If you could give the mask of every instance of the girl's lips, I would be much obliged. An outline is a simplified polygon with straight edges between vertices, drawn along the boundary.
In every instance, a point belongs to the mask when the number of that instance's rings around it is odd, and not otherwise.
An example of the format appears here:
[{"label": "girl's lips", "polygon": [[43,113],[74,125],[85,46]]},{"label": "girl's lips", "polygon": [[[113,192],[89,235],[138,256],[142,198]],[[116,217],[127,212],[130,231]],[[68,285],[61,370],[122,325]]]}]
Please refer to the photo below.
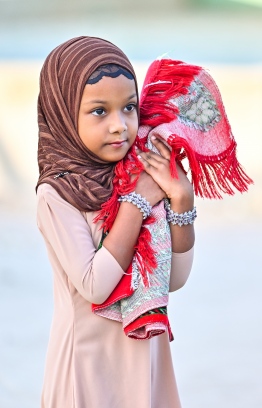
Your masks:
[{"label": "girl's lips", "polygon": [[128,140],[122,140],[120,141],[115,141],[111,143],[110,142],[110,146],[118,148],[123,146],[127,141]]}]

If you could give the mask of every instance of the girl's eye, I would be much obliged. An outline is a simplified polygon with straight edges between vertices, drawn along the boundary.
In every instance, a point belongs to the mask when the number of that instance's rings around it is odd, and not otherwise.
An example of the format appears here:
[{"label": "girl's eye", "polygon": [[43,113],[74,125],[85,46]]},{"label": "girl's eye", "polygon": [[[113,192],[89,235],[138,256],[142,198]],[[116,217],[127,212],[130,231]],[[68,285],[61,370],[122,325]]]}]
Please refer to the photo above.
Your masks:
[{"label": "girl's eye", "polygon": [[102,108],[98,108],[93,111],[92,112],[93,115],[97,116],[101,116],[105,114],[105,110]]},{"label": "girl's eye", "polygon": [[130,104],[129,104],[125,107],[124,111],[125,110],[129,112],[133,112],[131,111],[135,110],[137,105],[134,103]]}]

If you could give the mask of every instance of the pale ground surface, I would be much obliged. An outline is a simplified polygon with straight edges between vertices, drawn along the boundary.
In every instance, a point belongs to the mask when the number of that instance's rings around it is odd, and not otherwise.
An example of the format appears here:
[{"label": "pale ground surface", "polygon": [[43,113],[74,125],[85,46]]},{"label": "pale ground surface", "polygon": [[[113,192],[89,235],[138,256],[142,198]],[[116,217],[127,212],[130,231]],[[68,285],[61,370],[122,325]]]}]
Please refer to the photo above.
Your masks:
[{"label": "pale ground surface", "polygon": [[[171,296],[169,312],[175,337],[172,348],[177,379],[184,408],[262,408],[262,354],[261,350],[262,336],[261,313],[262,307],[261,294],[262,280],[261,267],[262,263],[261,248],[261,222],[250,222],[226,224],[217,220],[206,222],[200,205],[200,214],[196,224],[197,238],[195,262],[191,276],[185,287]],[[51,272],[42,240],[35,225],[34,213],[22,216],[18,213],[4,210],[0,218],[0,257],[1,261],[0,276],[0,319],[1,323],[0,338],[0,408],[34,408],[39,406],[39,402],[47,343],[52,310],[52,283]]]},{"label": "pale ground surface", "polygon": [[[262,284],[261,233],[262,220],[261,201],[261,172],[262,132],[261,117],[262,95],[262,71],[259,65],[237,67],[207,65],[211,73],[217,80],[238,143],[239,159],[256,182],[249,194],[241,195],[218,202],[197,201],[198,210],[196,256],[192,275],[185,288],[172,296],[169,310],[175,337],[172,347],[183,408],[262,408],[262,402],[262,337],[261,312],[262,308],[261,291]],[[0,342],[0,408],[36,408],[39,404],[45,354],[52,311],[52,283],[51,272],[41,237],[35,225],[35,198],[33,189],[37,176],[36,151],[37,147],[36,104],[38,75],[40,65],[36,63],[2,63],[0,65],[0,110],[1,114],[0,129]],[[141,84],[147,64],[136,63],[136,67]]]}]

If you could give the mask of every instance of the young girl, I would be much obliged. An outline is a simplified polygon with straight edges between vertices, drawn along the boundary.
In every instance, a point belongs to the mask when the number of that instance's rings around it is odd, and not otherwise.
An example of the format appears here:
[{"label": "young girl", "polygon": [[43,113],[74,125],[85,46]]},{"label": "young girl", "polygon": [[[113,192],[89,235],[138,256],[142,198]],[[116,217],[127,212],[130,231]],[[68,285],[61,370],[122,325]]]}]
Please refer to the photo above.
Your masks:
[{"label": "young girl", "polygon": [[[170,331],[164,330],[148,339],[137,341],[125,334],[121,322],[94,314],[93,305],[100,305],[108,299],[123,277],[128,276],[126,271],[134,258],[136,245],[143,225],[150,217],[152,210],[168,196],[171,211],[181,214],[189,212],[191,219],[189,224],[180,226],[176,222],[170,223],[172,259],[169,286],[171,293],[185,284],[191,269],[194,243],[193,214],[194,199],[192,186],[180,166],[176,166],[178,178],[170,177],[170,151],[160,139],[152,137],[151,142],[161,155],[135,147],[139,121],[138,89],[134,69],[122,51],[108,41],[90,37],[80,37],[69,40],[52,51],[45,61],[41,73],[38,107],[39,139],[38,158],[40,173],[37,189],[37,223],[45,241],[54,276],[54,313],[48,349],[42,398],[42,408],[179,408],[180,403],[172,363],[169,342]],[[103,234],[103,220],[97,218],[102,205],[112,196],[116,169],[129,154],[133,155],[134,168],[143,168],[142,172],[136,170],[130,178],[130,185],[134,193],[119,197],[117,215],[107,234]]]}]

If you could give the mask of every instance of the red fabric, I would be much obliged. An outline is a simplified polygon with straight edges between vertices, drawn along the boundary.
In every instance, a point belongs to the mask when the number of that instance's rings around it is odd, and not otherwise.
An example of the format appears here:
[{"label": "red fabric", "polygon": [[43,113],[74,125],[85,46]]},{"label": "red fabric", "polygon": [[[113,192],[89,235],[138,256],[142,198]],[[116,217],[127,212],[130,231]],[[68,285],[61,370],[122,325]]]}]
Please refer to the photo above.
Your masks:
[{"label": "red fabric", "polygon": [[[236,144],[225,112],[220,93],[213,79],[203,68],[168,59],[154,61],[149,67],[141,93],[140,115],[141,120],[136,145],[143,151],[147,150],[148,139],[152,135],[159,137],[168,145],[171,151],[170,171],[173,177],[177,176],[175,163],[187,158],[192,177],[192,181],[196,195],[209,198],[222,198],[221,192],[232,195],[234,191],[233,187],[240,192],[244,192],[252,182],[239,163],[236,156]],[[119,209],[118,196],[134,191],[136,182],[142,169],[142,165],[137,158],[133,147],[125,159],[117,164],[115,169],[114,188],[111,198],[103,205],[97,219],[102,219],[105,231],[110,230]],[[143,226],[154,221],[150,216],[143,224],[135,249],[135,256],[145,285],[147,285],[147,272],[151,272],[156,265],[155,258],[150,243],[149,231]],[[167,316],[159,314],[140,317],[124,328],[125,334],[136,339],[135,331],[156,323],[163,324],[169,331],[170,340],[173,339]],[[131,283],[131,275],[125,275],[107,300],[101,305],[97,306],[93,305],[93,310],[101,309],[132,294]],[[148,338],[166,331],[165,330],[144,330],[144,338]],[[131,183],[130,179],[131,175],[137,176]],[[127,273],[132,271],[131,264]]]},{"label": "red fabric", "polygon": [[114,290],[111,294],[107,299],[106,301],[99,305],[93,304],[92,305],[92,311],[97,311],[105,308],[120,300],[132,295],[134,291],[135,290],[131,288],[132,270],[132,264],[130,264],[126,273],[122,278]]},{"label": "red fabric", "polygon": [[[138,338],[136,333],[140,328],[141,332],[141,336],[140,339],[149,339],[157,335],[163,334],[167,328],[169,335],[169,340],[172,342],[174,338],[169,323],[168,316],[160,313],[156,314],[148,315],[137,319],[133,322],[124,328],[124,332],[128,337],[136,339]],[[159,324],[160,322],[160,328],[154,328],[154,324]],[[152,328],[148,330],[146,326],[152,326]],[[161,323],[163,324],[163,328],[161,328]]]}]

